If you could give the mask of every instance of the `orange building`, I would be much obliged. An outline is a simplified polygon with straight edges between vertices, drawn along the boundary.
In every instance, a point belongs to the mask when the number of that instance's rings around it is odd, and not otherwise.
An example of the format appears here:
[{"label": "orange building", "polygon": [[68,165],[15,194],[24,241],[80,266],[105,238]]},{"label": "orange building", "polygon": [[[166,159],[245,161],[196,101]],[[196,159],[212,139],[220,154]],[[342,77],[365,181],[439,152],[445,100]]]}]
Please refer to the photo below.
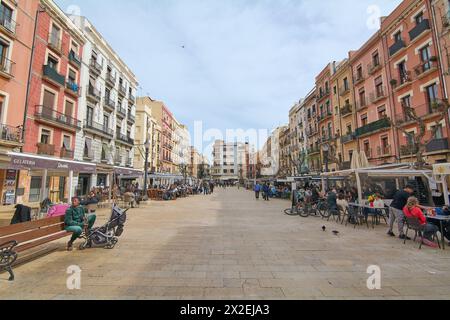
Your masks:
[{"label": "orange building", "polygon": [[394,131],[390,121],[393,116],[393,108],[389,98],[389,79],[385,62],[385,54],[381,37],[378,31],[360,49],[349,53],[349,63],[351,67],[353,76],[353,89],[354,99],[356,107],[355,112],[355,123],[356,125],[355,136],[358,140],[358,151],[364,152],[372,165],[379,165],[387,163],[392,163],[396,161],[396,154],[394,138]]},{"label": "orange building", "polygon": [[[331,77],[335,70],[335,61],[327,65],[319,74],[316,78],[316,103],[318,110],[318,128],[320,137],[319,148],[322,153],[322,159],[325,159],[323,152],[323,145],[329,145],[334,138],[334,132],[333,109],[331,104],[332,100]],[[331,163],[324,161],[322,170],[326,171],[331,169]]]},{"label": "orange building", "polygon": [[12,151],[19,151],[23,144],[23,127],[26,102],[30,63],[32,54],[33,40],[35,25],[35,18],[39,2],[38,0],[15,1],[11,0],[0,0],[0,7],[0,129],[0,197],[1,205],[15,204],[15,200],[18,174],[16,170],[10,170],[10,159],[8,153]]},{"label": "orange building", "polygon": [[[392,90],[391,101],[395,111],[395,123],[403,129],[396,131],[398,141],[400,161],[408,162],[415,161],[418,148],[411,137],[403,131],[416,135],[419,131],[418,122],[412,119],[406,114],[405,109],[411,107],[415,110],[417,116],[424,120],[427,132],[423,142],[427,143],[425,155],[429,163],[442,162],[447,162],[449,150],[448,136],[448,118],[437,124],[441,117],[435,106],[441,102],[444,97],[444,88],[440,73],[439,53],[434,31],[433,18],[430,1],[420,0],[405,0],[387,17],[382,20],[381,32],[387,60],[387,69],[391,83]],[[434,126],[440,126],[435,137],[430,136]]]}]

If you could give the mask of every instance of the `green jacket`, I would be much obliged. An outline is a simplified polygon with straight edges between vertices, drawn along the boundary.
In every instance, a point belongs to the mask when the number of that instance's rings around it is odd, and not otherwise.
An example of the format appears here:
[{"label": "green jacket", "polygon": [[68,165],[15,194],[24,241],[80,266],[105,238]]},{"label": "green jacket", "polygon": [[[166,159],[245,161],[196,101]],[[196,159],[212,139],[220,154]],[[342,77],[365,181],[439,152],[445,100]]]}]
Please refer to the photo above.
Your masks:
[{"label": "green jacket", "polygon": [[71,207],[66,211],[65,218],[65,225],[68,226],[76,226],[83,227],[84,225],[85,210],[84,207],[80,206],[76,208],[72,207]]}]

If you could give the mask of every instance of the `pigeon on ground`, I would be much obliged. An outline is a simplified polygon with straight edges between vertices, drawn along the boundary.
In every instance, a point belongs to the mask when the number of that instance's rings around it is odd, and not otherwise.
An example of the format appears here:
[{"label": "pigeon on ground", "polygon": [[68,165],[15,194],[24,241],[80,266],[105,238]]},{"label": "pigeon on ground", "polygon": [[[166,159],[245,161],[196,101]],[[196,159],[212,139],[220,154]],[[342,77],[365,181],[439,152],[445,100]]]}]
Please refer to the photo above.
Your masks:
[{"label": "pigeon on ground", "polygon": [[333,234],[337,236],[339,235],[339,231],[332,231]]},{"label": "pigeon on ground", "polygon": [[326,227],[324,226],[322,226],[322,230],[325,232],[326,231]]}]

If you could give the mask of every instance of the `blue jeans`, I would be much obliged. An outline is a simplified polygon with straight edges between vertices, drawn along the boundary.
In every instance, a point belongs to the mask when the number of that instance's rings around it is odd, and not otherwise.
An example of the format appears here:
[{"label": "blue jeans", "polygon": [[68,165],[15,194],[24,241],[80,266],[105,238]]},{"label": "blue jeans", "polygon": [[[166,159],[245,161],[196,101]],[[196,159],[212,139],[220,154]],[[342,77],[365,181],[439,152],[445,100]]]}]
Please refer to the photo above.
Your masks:
[{"label": "blue jeans", "polygon": [[[80,237],[84,230],[82,227],[78,226],[66,226],[65,229],[66,231],[71,232],[72,232],[72,236],[70,242],[72,243],[77,239]],[[88,228],[89,230],[92,229],[92,228],[95,223],[96,219],[96,215],[89,215],[87,219],[88,221]]]}]

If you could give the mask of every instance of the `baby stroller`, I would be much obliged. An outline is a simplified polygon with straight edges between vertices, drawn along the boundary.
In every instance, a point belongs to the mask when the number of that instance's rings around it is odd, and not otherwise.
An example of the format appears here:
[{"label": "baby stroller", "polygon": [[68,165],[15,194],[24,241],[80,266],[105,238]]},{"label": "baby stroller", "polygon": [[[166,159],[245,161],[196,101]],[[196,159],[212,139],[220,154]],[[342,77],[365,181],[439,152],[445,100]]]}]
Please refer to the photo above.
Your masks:
[{"label": "baby stroller", "polygon": [[85,231],[81,238],[85,240],[79,247],[80,250],[83,250],[87,248],[98,248],[113,249],[117,243],[119,237],[123,234],[124,226],[127,218],[126,213],[129,209],[125,210],[120,209],[118,206],[114,205],[112,211],[111,217],[108,223],[101,227],[91,229],[90,231],[86,230]]}]

